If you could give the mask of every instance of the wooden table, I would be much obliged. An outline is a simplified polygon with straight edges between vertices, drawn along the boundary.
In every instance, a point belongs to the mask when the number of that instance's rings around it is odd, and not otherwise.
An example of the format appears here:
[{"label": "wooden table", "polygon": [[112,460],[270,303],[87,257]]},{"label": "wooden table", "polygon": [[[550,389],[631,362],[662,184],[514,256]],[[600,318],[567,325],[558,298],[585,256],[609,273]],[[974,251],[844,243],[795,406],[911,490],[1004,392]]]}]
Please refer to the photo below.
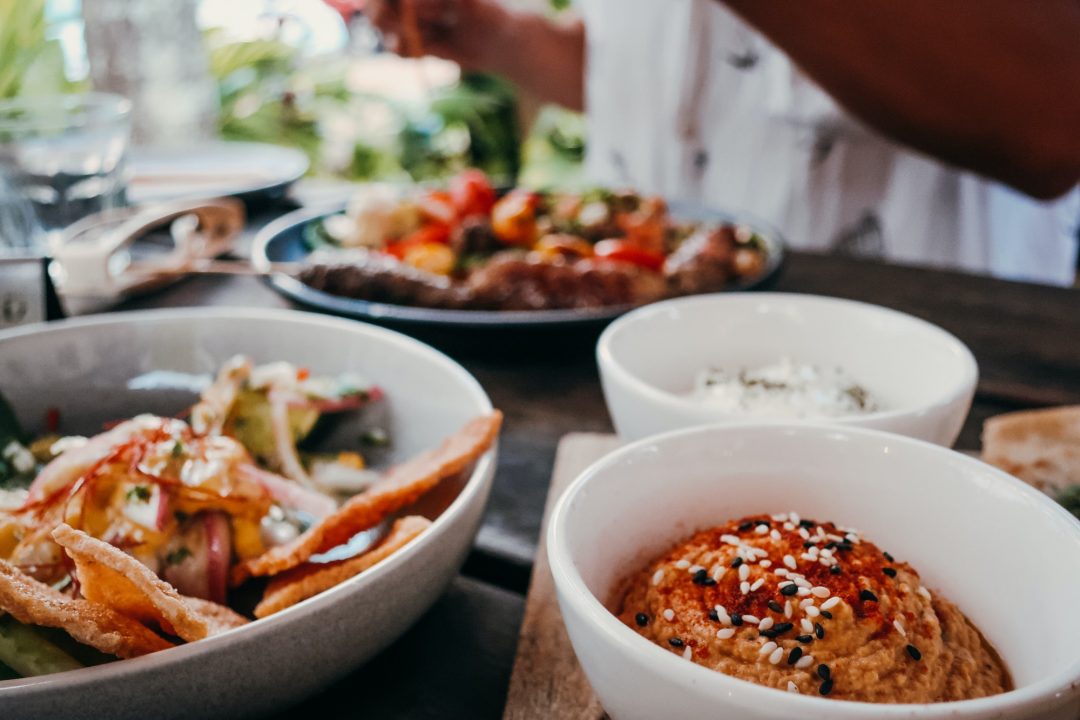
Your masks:
[{"label": "wooden table", "polygon": [[[460,579],[438,605],[396,646],[330,690],[304,703],[305,712],[351,702],[358,712],[380,717],[500,717],[555,451],[560,436],[572,431],[612,432],[590,346],[577,340],[562,347],[557,337],[548,339],[555,351],[511,359],[483,353],[484,348],[450,350],[479,380],[506,416],[495,486],[481,533]],[[931,321],[954,333],[972,349],[980,365],[981,377],[974,407],[957,444],[960,449],[976,449],[984,418],[1008,410],[1054,404],[1080,403],[1080,292],[850,259],[793,253],[775,290],[839,296],[888,306]],[[196,305],[290,307],[288,303],[254,278],[201,276],[125,305],[124,309]]]}]

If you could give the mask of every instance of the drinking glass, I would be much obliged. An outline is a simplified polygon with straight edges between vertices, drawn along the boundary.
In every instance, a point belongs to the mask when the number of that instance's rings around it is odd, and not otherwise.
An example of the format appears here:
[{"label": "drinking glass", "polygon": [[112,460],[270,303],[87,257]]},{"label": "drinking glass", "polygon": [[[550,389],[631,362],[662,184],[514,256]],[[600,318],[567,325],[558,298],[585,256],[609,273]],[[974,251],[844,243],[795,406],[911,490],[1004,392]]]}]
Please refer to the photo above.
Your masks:
[{"label": "drinking glass", "polygon": [[120,96],[101,93],[18,98],[0,103],[0,170],[14,189],[31,204],[41,226],[51,236],[82,217],[126,204],[125,160],[130,138],[130,102]]}]

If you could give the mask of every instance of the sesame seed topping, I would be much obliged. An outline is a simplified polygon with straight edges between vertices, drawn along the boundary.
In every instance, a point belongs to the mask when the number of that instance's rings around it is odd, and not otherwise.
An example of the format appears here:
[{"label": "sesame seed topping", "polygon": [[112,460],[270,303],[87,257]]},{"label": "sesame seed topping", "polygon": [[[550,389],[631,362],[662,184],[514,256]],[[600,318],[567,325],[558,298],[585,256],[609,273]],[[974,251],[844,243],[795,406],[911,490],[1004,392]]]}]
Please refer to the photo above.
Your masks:
[{"label": "sesame seed topping", "polygon": [[663,569],[658,569],[652,577],[652,585],[656,586],[660,584],[664,577],[664,573]]},{"label": "sesame seed topping", "polygon": [[800,527],[798,531],[799,535],[805,540],[810,540],[810,535],[807,529]]},{"label": "sesame seed topping", "polygon": [[639,627],[643,627],[647,625],[649,620],[648,616],[644,613],[637,613],[635,617],[635,622]]},{"label": "sesame seed topping", "polygon": [[799,609],[805,609],[814,603],[814,598],[808,597],[803,599],[803,600],[799,602]]},{"label": "sesame seed topping", "polygon": [[795,559],[792,555],[788,554],[783,557],[783,561],[785,565],[789,568],[793,570],[797,568],[797,564]]},{"label": "sesame seed topping", "polygon": [[717,582],[723,577],[727,570],[725,567],[718,565],[715,566],[710,574],[711,578]]},{"label": "sesame seed topping", "polygon": [[673,637],[668,640],[670,645],[676,648],[684,647],[684,642],[681,638],[677,637]]},{"label": "sesame seed topping", "polygon": [[755,529],[755,533],[759,535],[764,535],[770,531],[768,525],[763,524],[759,524]]},{"label": "sesame seed topping", "polygon": [[760,624],[760,619],[753,615],[745,614],[740,616],[744,622],[756,625]]},{"label": "sesame seed topping", "polygon": [[749,594],[750,590],[750,584],[746,581],[740,582],[740,590],[743,595]]},{"label": "sesame seed topping", "polygon": [[923,597],[928,600],[932,600],[931,593],[924,587],[920,586],[917,591]]},{"label": "sesame seed topping", "polygon": [[773,572],[778,576],[785,577],[789,575],[789,571],[785,568],[779,568]]},{"label": "sesame seed topping", "polygon": [[820,695],[825,696],[827,695],[832,691],[833,687],[833,681],[831,677],[823,682],[819,689]]},{"label": "sesame seed topping", "polygon": [[767,617],[760,621],[759,626],[759,630],[767,630],[773,626],[775,621],[771,618]]},{"label": "sesame seed topping", "polygon": [[800,635],[795,638],[799,643],[807,644],[812,643],[814,639],[812,635]]},{"label": "sesame seed topping", "polygon": [[729,639],[735,635],[735,629],[731,627],[726,627],[728,628],[723,628],[717,631],[716,636],[720,640]]},{"label": "sesame seed topping", "polygon": [[743,624],[743,620],[742,616],[736,613],[732,613],[730,616],[731,623],[735,626],[740,626]]},{"label": "sesame seed topping", "polygon": [[665,620],[669,622],[673,621],[675,616],[674,611],[670,608],[666,608],[662,614]]},{"label": "sesame seed topping", "polygon": [[794,664],[797,669],[805,669],[809,667],[813,664],[814,660],[813,655],[806,655],[801,658]]},{"label": "sesame seed topping", "polygon": [[891,563],[895,562],[895,558],[888,552],[883,552],[884,557]]},{"label": "sesame seed topping", "polygon": [[675,567],[679,569],[686,569],[690,567],[691,563],[684,559],[676,562]]},{"label": "sesame seed topping", "polygon": [[821,679],[826,680],[831,676],[831,671],[827,664],[820,664],[817,668],[817,674]]},{"label": "sesame seed topping", "polygon": [[742,523],[738,526],[738,532],[744,532],[748,531],[753,527],[754,523],[751,521],[747,521]]},{"label": "sesame seed topping", "polygon": [[699,565],[693,565],[689,567],[688,572],[693,575],[704,573],[705,571],[704,567]]},{"label": "sesame seed topping", "polygon": [[730,566],[733,568],[738,568],[744,563],[744,559],[740,556],[738,556],[731,562]]},{"label": "sesame seed topping", "polygon": [[803,631],[808,634],[813,632],[813,626],[811,622],[804,618],[800,620],[800,626]]},{"label": "sesame seed topping", "polygon": [[781,594],[788,596],[792,596],[797,593],[799,588],[793,583],[789,584],[783,585],[780,589]]},{"label": "sesame seed topping", "polygon": [[811,589],[813,595],[819,598],[827,598],[831,595],[831,591],[827,587],[821,586],[816,586]]},{"label": "sesame seed topping", "polygon": [[803,655],[803,651],[801,647],[795,646],[797,647],[792,648],[788,656],[787,664],[791,665],[796,664]]},{"label": "sesame seed topping", "polygon": [[920,661],[922,656],[921,653],[914,645],[908,644],[906,647],[907,653],[916,661]]},{"label": "sesame seed topping", "polygon": [[792,605],[790,601],[785,601],[784,612],[785,617],[789,619],[792,618],[793,613],[793,609]]},{"label": "sesame seed topping", "polygon": [[806,587],[797,587],[796,592],[797,596],[802,597],[810,596],[811,592],[810,588]]},{"label": "sesame seed topping", "polygon": [[757,590],[761,588],[765,582],[765,578],[760,578],[754,582],[750,587],[750,589],[752,592]]},{"label": "sesame seed topping", "polygon": [[794,511],[789,513],[789,520],[796,525],[801,524],[801,519],[799,515]]},{"label": "sesame seed topping", "polygon": [[770,568],[772,564],[771,560],[767,560],[763,560],[759,563],[761,567],[766,568]]},{"label": "sesame seed topping", "polygon": [[759,655],[763,656],[771,654],[778,646],[777,642],[771,641],[767,641],[759,650]]},{"label": "sesame seed topping", "polygon": [[823,626],[819,623],[814,623],[814,633],[818,639],[823,639],[825,635],[825,630]]},{"label": "sesame seed topping", "polygon": [[898,572],[894,568],[886,567],[881,570],[884,574],[891,578],[896,578]]},{"label": "sesame seed topping", "polygon": [[777,601],[773,600],[769,600],[767,604],[768,608],[773,611],[779,613],[783,613],[783,608]]},{"label": "sesame seed topping", "polygon": [[722,534],[720,538],[722,542],[731,545],[738,546],[742,544],[742,540],[738,537],[734,535],[726,534]]},{"label": "sesame seed topping", "polygon": [[830,612],[826,610],[822,610],[821,612],[821,616],[825,618],[830,620],[833,619],[833,614]]},{"label": "sesame seed topping", "polygon": [[704,568],[699,568],[693,575],[692,581],[694,584],[703,585],[712,580],[708,575]]},{"label": "sesame seed topping", "polygon": [[685,660],[692,660],[692,649],[690,646],[686,646],[682,655]]},{"label": "sesame seed topping", "polygon": [[800,694],[799,688],[794,682],[789,680],[787,683],[787,691],[796,694]]},{"label": "sesame seed topping", "polygon": [[907,637],[906,631],[902,625],[899,620],[893,620],[893,626],[902,637]]},{"label": "sesame seed topping", "polygon": [[798,574],[795,574],[790,576],[794,581],[800,588],[805,588],[808,590],[812,588],[812,585],[803,576]]},{"label": "sesame seed topping", "polygon": [[786,531],[792,531],[796,528],[795,527],[792,523],[788,522],[784,523],[783,528]]},{"label": "sesame seed topping", "polygon": [[814,618],[818,617],[821,612],[816,606],[810,605],[804,609],[807,616]]},{"label": "sesame seed topping", "polygon": [[775,541],[781,540],[781,535],[779,531],[775,529],[770,531],[770,537]]},{"label": "sesame seed topping", "polygon": [[785,633],[793,629],[793,624],[789,622],[785,622],[776,624],[772,629],[777,635]]},{"label": "sesame seed topping", "polygon": [[769,656],[768,659],[769,663],[773,665],[777,665],[783,657],[783,653],[784,651],[782,647],[776,647]]},{"label": "sesame seed topping", "polygon": [[749,576],[750,568],[747,564],[742,564],[738,569],[739,580],[743,581],[747,580]]},{"label": "sesame seed topping", "polygon": [[859,595],[859,599],[864,602],[878,602],[878,598],[874,593],[867,589],[862,589]]},{"label": "sesame seed topping", "polygon": [[830,610],[841,602],[841,598],[839,596],[835,596],[822,603],[821,608],[823,610]]},{"label": "sesame seed topping", "polygon": [[837,575],[841,573],[841,569],[838,565],[834,565],[830,567],[830,572],[835,575]]}]

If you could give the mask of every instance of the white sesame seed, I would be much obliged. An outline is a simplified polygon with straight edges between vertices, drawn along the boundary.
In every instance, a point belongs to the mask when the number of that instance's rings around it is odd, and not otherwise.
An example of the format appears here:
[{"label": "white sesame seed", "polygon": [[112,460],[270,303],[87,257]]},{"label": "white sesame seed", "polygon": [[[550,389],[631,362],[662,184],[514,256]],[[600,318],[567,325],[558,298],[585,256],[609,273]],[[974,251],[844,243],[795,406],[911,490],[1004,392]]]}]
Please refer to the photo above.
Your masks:
[{"label": "white sesame seed", "polygon": [[771,560],[767,559],[763,560],[759,563],[761,567],[766,568],[770,568],[772,564]]},{"label": "white sesame seed", "polygon": [[690,567],[691,563],[684,559],[676,562],[675,567],[679,569],[686,569]]},{"label": "white sesame seed", "polygon": [[761,524],[755,527],[755,533],[759,535],[764,535],[769,532],[769,528],[767,525]]},{"label": "white sesame seed", "polygon": [[854,544],[859,544],[860,540],[856,534],[849,532],[843,537],[848,541]]},{"label": "white sesame seed", "polygon": [[778,585],[779,588],[782,589],[788,586],[795,584],[793,581],[789,580],[783,580],[785,581],[781,581]]},{"label": "white sesame seed", "polygon": [[841,598],[839,596],[835,596],[825,601],[821,606],[821,609],[826,610],[830,610],[841,602]]},{"label": "white sesame seed", "polygon": [[816,586],[810,589],[813,595],[819,598],[827,598],[831,595],[831,591],[827,587],[821,586]]},{"label": "white sesame seed", "polygon": [[797,596],[804,597],[810,595],[810,589],[806,587],[799,587],[797,591]]},{"label": "white sesame seed", "polygon": [[660,584],[664,577],[664,573],[663,569],[658,569],[652,577],[652,585],[656,586]]},{"label": "white sesame seed", "polygon": [[824,548],[820,551],[820,555],[825,558],[832,558],[834,554],[832,550],[828,548]]},{"label": "white sesame seed", "polygon": [[720,640],[729,639],[734,636],[735,632],[735,628],[731,627],[726,627],[728,628],[723,628],[717,631],[716,636]]},{"label": "white sesame seed", "polygon": [[815,599],[808,597],[799,602],[799,609],[804,609],[809,606],[813,605]]},{"label": "white sesame seed", "polygon": [[769,553],[766,549],[757,547],[750,547],[749,551],[754,555],[761,558],[767,557]]},{"label": "white sesame seed", "polygon": [[718,564],[712,570],[710,574],[713,580],[718,581],[723,577],[727,570],[727,568],[723,566]]},{"label": "white sesame seed", "polygon": [[670,608],[666,608],[662,613],[663,618],[669,622],[673,621],[675,616],[674,611]]},{"label": "white sesame seed", "polygon": [[765,581],[765,578],[759,578],[751,585],[750,590],[755,591],[762,587]]},{"label": "white sesame seed", "polygon": [[692,656],[692,649],[690,646],[686,646],[683,652],[682,657],[686,660],[691,660]]},{"label": "white sesame seed", "polygon": [[784,564],[789,568],[793,570],[797,568],[797,564],[795,559],[791,554],[786,554],[783,558]]},{"label": "white sesame seed", "polygon": [[778,568],[774,573],[779,576],[784,576],[786,577],[789,573],[789,571],[785,568]]},{"label": "white sesame seed", "polygon": [[766,617],[760,621],[759,626],[759,630],[766,630],[770,628],[774,625],[774,621],[771,617]]},{"label": "white sesame seed", "polygon": [[810,540],[810,535],[806,528],[800,527],[798,531],[799,535],[805,540]]},{"label": "white sesame seed", "polygon": [[907,637],[907,633],[902,625],[899,620],[893,620],[893,626],[902,637]]},{"label": "white sesame seed", "polygon": [[771,641],[767,641],[759,650],[759,655],[768,655],[772,653],[778,646],[777,642]]},{"label": "white sesame seed", "polygon": [[798,687],[794,682],[789,680],[787,683],[787,691],[796,694],[800,694]]},{"label": "white sesame seed", "polygon": [[691,574],[695,574],[706,569],[699,565],[693,565],[687,570]]},{"label": "white sesame seed", "polygon": [[805,633],[810,634],[814,632],[814,628],[811,622],[805,618],[800,620],[800,627]]},{"label": "white sesame seed", "polygon": [[750,570],[749,566],[743,563],[738,569],[739,580],[743,581],[747,580],[749,576]]},{"label": "white sesame seed", "polygon": [[805,579],[805,577],[799,575],[793,577],[795,584],[802,588],[809,590],[813,587],[811,583]]},{"label": "white sesame seed", "polygon": [[771,516],[771,520],[778,522],[784,522],[788,520],[788,513],[780,513],[779,514],[775,514]]},{"label": "white sesame seed", "polygon": [[740,590],[743,595],[749,594],[750,590],[750,584],[746,581],[740,582]]},{"label": "white sesame seed", "polygon": [[793,614],[793,609],[791,601],[785,601],[784,614],[787,619],[791,619]]},{"label": "white sesame seed", "polygon": [[820,611],[816,606],[811,605],[805,608],[805,613],[810,617],[815,618],[820,615]]},{"label": "white sesame seed", "polygon": [[843,537],[835,534],[827,533],[825,537],[835,542],[839,543],[844,541]]},{"label": "white sesame seed", "polygon": [[799,558],[810,562],[816,562],[818,558],[816,555],[808,553],[803,553],[802,553]]},{"label": "white sesame seed", "polygon": [[743,621],[752,624],[757,625],[760,623],[760,619],[753,615],[742,615],[741,617]]},{"label": "white sesame seed", "polygon": [[727,544],[737,546],[741,545],[741,540],[739,537],[729,534],[722,534],[721,537],[721,541]]},{"label": "white sesame seed", "polygon": [[917,591],[923,597],[928,600],[932,600],[931,593],[924,587],[920,586]]},{"label": "white sesame seed", "polygon": [[774,541],[778,541],[781,539],[781,535],[779,531],[773,528],[770,532],[770,536]]},{"label": "white sesame seed", "polygon": [[791,522],[785,522],[782,527],[786,531],[792,531],[796,528],[795,527]]},{"label": "white sesame seed", "polygon": [[796,662],[795,667],[798,669],[805,669],[809,667],[813,664],[814,660],[813,655],[804,655]]},{"label": "white sesame seed", "polygon": [[801,522],[801,517],[794,511],[789,513],[789,520],[794,524],[799,525]]},{"label": "white sesame seed", "polygon": [[769,656],[768,660],[771,664],[775,665],[779,663],[782,658],[785,650],[781,647],[776,647]]}]

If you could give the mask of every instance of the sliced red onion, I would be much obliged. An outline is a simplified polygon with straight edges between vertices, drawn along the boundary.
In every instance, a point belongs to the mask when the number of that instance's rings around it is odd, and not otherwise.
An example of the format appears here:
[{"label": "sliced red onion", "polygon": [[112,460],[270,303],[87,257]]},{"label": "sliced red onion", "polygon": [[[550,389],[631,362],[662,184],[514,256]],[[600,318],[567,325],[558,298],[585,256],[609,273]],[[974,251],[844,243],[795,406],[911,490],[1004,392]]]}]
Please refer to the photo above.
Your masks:
[{"label": "sliced red onion", "polygon": [[306,488],[286,478],[253,465],[239,466],[238,471],[267,490],[273,499],[283,506],[309,514],[318,520],[337,510],[337,503],[327,495]]}]

